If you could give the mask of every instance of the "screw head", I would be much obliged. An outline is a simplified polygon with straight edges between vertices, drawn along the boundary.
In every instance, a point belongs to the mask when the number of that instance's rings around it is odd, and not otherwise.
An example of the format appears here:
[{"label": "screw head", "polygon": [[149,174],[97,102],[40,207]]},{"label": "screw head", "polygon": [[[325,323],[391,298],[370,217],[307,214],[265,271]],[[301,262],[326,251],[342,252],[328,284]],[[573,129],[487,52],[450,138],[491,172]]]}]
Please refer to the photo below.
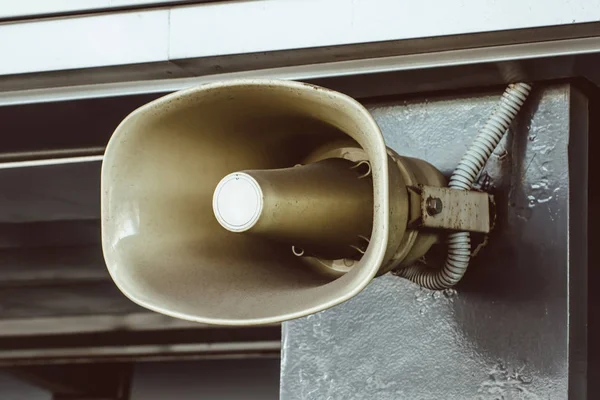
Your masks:
[{"label": "screw head", "polygon": [[428,214],[432,216],[441,213],[443,209],[443,204],[440,198],[430,197],[426,200],[426,209]]}]

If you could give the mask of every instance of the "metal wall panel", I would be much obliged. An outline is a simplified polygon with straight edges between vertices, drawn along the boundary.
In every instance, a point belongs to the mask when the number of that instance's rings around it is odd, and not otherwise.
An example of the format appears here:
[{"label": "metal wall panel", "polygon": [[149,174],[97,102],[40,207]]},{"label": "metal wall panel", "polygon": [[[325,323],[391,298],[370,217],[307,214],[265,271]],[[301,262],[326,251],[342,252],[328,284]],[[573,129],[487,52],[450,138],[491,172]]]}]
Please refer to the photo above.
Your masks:
[{"label": "metal wall panel", "polygon": [[[488,164],[480,182],[496,193],[499,210],[498,223],[487,247],[472,263],[464,281],[454,290],[431,292],[390,274],[377,278],[357,297],[342,305],[318,314],[284,324],[281,382],[281,400],[310,399],[495,399],[585,399],[587,251],[586,234],[587,99],[569,85],[535,88],[528,103],[499,149]],[[401,154],[426,159],[449,174],[499,98],[501,90],[491,93],[367,102],[368,107],[381,127],[388,145]],[[579,175],[570,177],[570,171],[578,171]]]}]

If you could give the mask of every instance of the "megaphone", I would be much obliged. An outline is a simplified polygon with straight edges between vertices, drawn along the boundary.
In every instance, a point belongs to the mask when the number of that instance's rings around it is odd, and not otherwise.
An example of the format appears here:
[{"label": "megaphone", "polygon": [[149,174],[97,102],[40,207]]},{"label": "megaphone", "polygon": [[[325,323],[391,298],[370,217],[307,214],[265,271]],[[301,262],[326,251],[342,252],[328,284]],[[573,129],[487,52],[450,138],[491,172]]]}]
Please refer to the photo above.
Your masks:
[{"label": "megaphone", "polygon": [[[438,240],[439,232],[414,228],[415,220],[422,216],[422,187],[443,187],[447,184],[440,171],[425,161],[404,157],[387,148],[379,128],[367,110],[357,101],[338,92],[299,82],[267,80],[242,80],[209,84],[167,95],[135,110],[119,124],[107,147],[102,168],[102,244],[108,270],[119,289],[134,302],[149,309],[178,318],[212,324],[235,325],[268,324],[305,316],[344,302],[360,292],[375,276],[413,264]],[[429,204],[431,217],[436,205]]]}]

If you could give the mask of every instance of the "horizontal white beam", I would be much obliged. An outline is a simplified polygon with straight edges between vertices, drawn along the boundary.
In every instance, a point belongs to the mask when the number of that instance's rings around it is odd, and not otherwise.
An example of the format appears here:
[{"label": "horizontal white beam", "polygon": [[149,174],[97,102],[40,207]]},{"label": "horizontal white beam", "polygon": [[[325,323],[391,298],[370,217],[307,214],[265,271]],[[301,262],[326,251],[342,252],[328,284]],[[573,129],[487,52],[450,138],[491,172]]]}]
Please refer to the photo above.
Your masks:
[{"label": "horizontal white beam", "polygon": [[152,10],[146,11],[84,16],[4,24],[0,26],[0,75],[5,75],[60,70],[163,61],[168,58],[169,38],[169,10]]},{"label": "horizontal white beam", "polygon": [[[574,0],[566,2],[549,2],[545,0],[506,0],[495,2],[476,0],[432,1],[395,0],[247,0],[243,1],[213,2],[145,10],[125,11],[0,24],[0,76],[5,75],[167,61],[203,57],[389,41],[418,38],[600,21],[600,1]],[[6,0],[0,0],[4,3],[20,3]]]},{"label": "horizontal white beam", "polygon": [[0,0],[0,19],[10,19],[27,18],[46,15],[94,12],[129,7],[142,7],[173,4],[174,3],[182,3],[182,0],[21,0],[17,1],[9,0]]},{"label": "horizontal white beam", "polygon": [[155,93],[167,93],[221,80],[234,79],[276,79],[305,81],[344,76],[407,71],[434,68],[511,61],[519,61],[538,58],[561,56],[573,56],[591,54],[600,52],[600,37],[590,37],[577,39],[508,45],[427,53],[334,62],[244,71],[185,78],[97,84],[0,92],[0,107],[30,104]]},{"label": "horizontal white beam", "polygon": [[558,1],[536,0],[513,0],[493,1],[471,0],[435,0],[431,1],[395,0],[258,0],[217,3],[173,8],[171,12],[170,50],[169,55],[171,59],[214,56],[221,55],[354,44],[527,28],[595,21],[600,20],[600,2],[585,0]]}]

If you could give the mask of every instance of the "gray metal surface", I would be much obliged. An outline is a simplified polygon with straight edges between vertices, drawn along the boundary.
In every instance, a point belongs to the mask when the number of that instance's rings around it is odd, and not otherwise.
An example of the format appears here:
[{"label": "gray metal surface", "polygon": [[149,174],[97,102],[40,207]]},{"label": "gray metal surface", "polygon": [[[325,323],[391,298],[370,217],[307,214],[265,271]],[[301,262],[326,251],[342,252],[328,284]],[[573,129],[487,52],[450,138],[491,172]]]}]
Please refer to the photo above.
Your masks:
[{"label": "gray metal surface", "polygon": [[[569,241],[569,235],[585,238],[587,215],[586,192],[582,189],[570,191],[569,180],[585,185],[587,123],[587,101],[579,92],[568,85],[537,87],[507,138],[493,156],[480,183],[495,193],[499,209],[498,223],[487,247],[472,263],[465,279],[455,290],[431,292],[390,274],[377,278],[360,294],[349,302],[321,313],[284,324],[281,381],[281,400],[338,399],[467,399],[494,400],[585,399],[585,389],[587,244],[585,240]],[[403,155],[421,157],[449,174],[501,95],[499,90],[493,93],[370,102],[366,103],[380,125],[389,146]],[[569,178],[570,169],[581,175]],[[569,166],[568,151],[573,155]]]}]

